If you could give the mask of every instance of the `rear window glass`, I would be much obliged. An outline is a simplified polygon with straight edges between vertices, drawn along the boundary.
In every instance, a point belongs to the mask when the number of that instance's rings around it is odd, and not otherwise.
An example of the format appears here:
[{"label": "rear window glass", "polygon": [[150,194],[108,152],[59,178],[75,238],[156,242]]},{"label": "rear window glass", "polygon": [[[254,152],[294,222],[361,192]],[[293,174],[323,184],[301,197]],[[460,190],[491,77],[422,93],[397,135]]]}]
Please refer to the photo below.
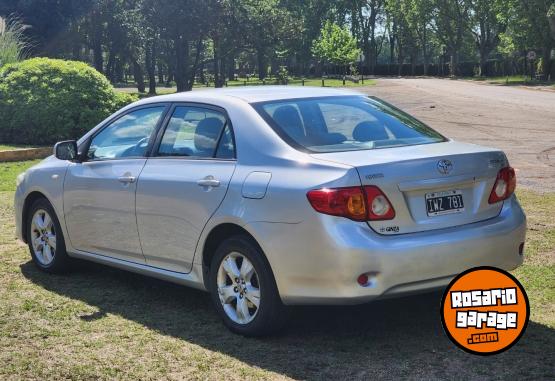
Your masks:
[{"label": "rear window glass", "polygon": [[331,152],[372,149],[399,146],[435,143],[445,141],[444,137],[426,125],[398,109],[378,99],[361,96],[344,96],[340,97],[330,97],[272,101],[252,104],[257,111],[285,141],[297,148],[315,152]]}]

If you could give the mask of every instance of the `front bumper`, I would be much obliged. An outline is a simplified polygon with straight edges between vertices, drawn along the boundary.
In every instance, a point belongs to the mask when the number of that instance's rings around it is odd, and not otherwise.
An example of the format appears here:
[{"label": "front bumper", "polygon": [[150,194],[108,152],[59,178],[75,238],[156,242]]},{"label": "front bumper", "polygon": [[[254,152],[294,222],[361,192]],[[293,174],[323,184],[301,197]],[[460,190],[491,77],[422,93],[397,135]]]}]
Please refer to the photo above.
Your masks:
[{"label": "front bumper", "polygon": [[24,197],[23,196],[23,191],[18,186],[14,196],[14,203],[15,225],[15,235],[19,240],[24,241],[22,230],[23,208]]},{"label": "front bumper", "polygon": [[[523,263],[523,255],[519,254],[519,247],[525,240],[526,218],[515,196],[504,202],[501,213],[497,217],[480,222],[447,229],[393,236],[382,236],[371,230],[367,224],[325,215],[318,215],[316,220],[293,224],[284,224],[260,222],[247,225],[261,245],[272,268],[281,297],[285,304],[351,304],[362,303],[378,298],[425,291],[446,286],[452,278],[463,271],[476,266],[493,266],[510,271]],[[362,288],[357,282],[357,277],[363,273],[372,273],[370,285]]]}]

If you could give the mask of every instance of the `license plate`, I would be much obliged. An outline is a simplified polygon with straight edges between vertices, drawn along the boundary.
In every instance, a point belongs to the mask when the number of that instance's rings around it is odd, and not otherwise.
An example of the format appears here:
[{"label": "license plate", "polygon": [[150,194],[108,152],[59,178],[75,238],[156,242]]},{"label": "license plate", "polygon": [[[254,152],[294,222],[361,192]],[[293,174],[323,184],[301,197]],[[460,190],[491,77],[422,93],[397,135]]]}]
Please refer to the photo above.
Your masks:
[{"label": "license plate", "polygon": [[448,191],[444,191],[425,194],[427,213],[428,216],[436,216],[448,214],[459,213],[464,211],[464,205],[462,193],[460,190],[452,190]]}]

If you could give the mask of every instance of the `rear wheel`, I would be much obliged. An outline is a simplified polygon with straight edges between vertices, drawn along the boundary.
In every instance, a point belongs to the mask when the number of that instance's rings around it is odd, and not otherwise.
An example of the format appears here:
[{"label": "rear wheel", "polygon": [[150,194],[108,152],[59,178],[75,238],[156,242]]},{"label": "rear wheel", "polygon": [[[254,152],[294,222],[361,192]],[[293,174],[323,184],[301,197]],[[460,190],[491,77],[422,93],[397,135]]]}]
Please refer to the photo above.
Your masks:
[{"label": "rear wheel", "polygon": [[33,260],[37,267],[45,272],[54,273],[60,273],[66,271],[69,265],[70,258],[67,256],[63,234],[59,222],[53,209],[49,202],[45,199],[37,199],[31,206],[29,211],[26,225],[28,246]]},{"label": "rear wheel", "polygon": [[271,270],[257,246],[247,236],[238,236],[225,240],[218,248],[211,263],[210,274],[210,289],[215,306],[222,318],[225,325],[234,332],[247,336],[258,336],[272,333],[281,327],[285,321],[284,314],[284,307],[280,299]]}]

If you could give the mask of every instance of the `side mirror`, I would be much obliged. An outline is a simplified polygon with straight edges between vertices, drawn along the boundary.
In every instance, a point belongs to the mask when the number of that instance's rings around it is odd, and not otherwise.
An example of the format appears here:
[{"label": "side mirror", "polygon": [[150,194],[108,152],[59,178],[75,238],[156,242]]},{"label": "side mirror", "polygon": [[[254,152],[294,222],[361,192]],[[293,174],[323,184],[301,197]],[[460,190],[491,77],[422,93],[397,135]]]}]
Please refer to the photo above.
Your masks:
[{"label": "side mirror", "polygon": [[62,160],[76,161],[78,157],[78,153],[77,142],[73,140],[65,141],[56,143],[54,147],[54,156],[59,159]]}]

